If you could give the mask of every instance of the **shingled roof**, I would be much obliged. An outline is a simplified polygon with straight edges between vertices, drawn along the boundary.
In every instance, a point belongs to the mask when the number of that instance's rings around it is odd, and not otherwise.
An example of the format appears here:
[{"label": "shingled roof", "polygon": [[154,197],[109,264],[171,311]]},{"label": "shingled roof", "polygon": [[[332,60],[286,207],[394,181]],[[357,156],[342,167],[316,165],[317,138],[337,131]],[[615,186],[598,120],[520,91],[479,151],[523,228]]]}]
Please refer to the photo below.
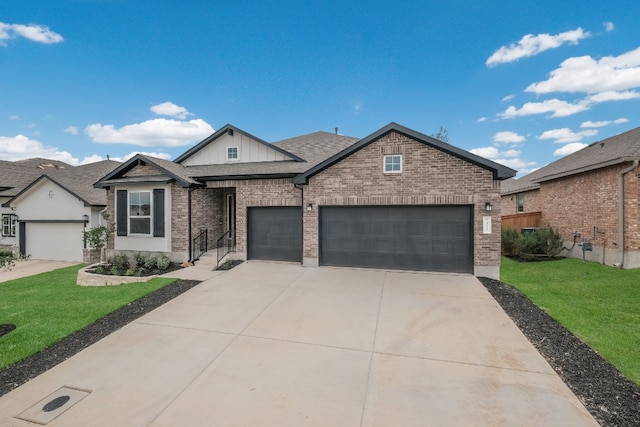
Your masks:
[{"label": "shingled roof", "polygon": [[[338,152],[358,141],[358,138],[350,137],[333,133],[319,131],[314,133],[279,141],[271,144],[279,150],[290,154],[292,160],[231,163],[193,166],[183,166],[177,162],[180,157],[174,162],[140,154],[129,160],[98,181],[94,186],[101,188],[119,184],[138,182],[157,182],[158,177],[125,177],[126,172],[134,167],[140,162],[148,163],[155,166],[168,178],[177,182],[184,187],[194,187],[201,186],[204,181],[238,179],[251,179],[263,177],[292,177],[305,171]],[[211,141],[209,136],[205,141]],[[233,127],[236,132],[238,128]],[[197,145],[202,147],[201,143]]]},{"label": "shingled roof", "polygon": [[535,171],[521,178],[508,180],[502,183],[501,194],[507,195],[539,188],[540,183],[547,181],[615,165],[634,160],[640,160],[640,127],[594,143],[576,152],[566,156]]},{"label": "shingled roof", "polygon": [[14,161],[0,160],[0,197],[12,197],[16,195],[36,179],[43,174],[59,170],[68,170],[73,168],[73,166],[63,162],[55,160],[40,158],[31,158],[26,160]]},{"label": "shingled roof", "polygon": [[[2,205],[7,206],[26,192],[43,179],[49,179],[70,193],[82,200],[86,205],[101,206],[106,206],[107,202],[106,192],[96,188],[91,184],[116,167],[121,163],[111,160],[102,161],[78,166],[67,165],[63,168],[41,169],[39,175],[34,174],[21,177],[25,179],[25,185],[21,186],[17,192],[18,187],[13,188],[15,194],[11,194],[12,198]],[[6,195],[7,191],[1,193],[1,195]]]}]

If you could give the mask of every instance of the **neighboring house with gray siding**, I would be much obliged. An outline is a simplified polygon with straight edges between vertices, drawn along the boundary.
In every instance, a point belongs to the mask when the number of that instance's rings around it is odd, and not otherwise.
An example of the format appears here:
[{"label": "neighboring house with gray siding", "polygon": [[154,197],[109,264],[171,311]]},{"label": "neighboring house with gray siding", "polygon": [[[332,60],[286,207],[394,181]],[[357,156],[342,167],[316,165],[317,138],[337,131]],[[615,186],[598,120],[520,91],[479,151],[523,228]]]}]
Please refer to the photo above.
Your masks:
[{"label": "neighboring house with gray siding", "polygon": [[397,124],[392,123],[362,139],[324,132],[318,132],[273,143],[269,143],[232,125],[225,126],[171,162],[139,154],[97,181],[95,187],[107,190],[107,210],[117,226],[112,249],[124,252],[164,253],[178,262],[197,259],[205,235],[208,249],[221,245],[232,248],[228,257],[299,262],[307,266],[345,266],[469,273],[498,279],[500,260],[500,182],[515,175],[514,170]]}]

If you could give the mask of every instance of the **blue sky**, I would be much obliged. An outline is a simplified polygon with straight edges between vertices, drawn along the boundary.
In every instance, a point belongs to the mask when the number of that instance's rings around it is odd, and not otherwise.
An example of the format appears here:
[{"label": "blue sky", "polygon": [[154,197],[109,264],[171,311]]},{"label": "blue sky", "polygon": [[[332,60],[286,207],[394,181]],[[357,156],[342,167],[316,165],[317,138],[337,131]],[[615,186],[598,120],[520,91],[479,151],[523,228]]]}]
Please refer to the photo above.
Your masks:
[{"label": "blue sky", "polygon": [[450,143],[521,171],[519,175],[542,166],[585,145],[640,126],[640,3],[636,1],[417,1],[193,1],[61,0],[55,1],[3,0],[0,4],[0,160],[15,160],[38,156],[80,164],[107,157],[125,159],[139,151],[171,160],[228,122],[269,142],[322,130],[364,137],[393,121],[426,134],[435,134],[441,126],[447,129]]}]

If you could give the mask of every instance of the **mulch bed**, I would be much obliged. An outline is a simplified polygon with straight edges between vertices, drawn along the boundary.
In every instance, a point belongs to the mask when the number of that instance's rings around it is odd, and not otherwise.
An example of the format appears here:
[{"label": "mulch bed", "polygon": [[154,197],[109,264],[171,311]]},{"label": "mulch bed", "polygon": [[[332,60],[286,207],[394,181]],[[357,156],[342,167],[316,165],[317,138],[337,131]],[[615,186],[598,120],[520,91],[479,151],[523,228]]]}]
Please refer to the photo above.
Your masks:
[{"label": "mulch bed", "polygon": [[485,278],[479,278],[482,283],[528,339],[545,358],[550,365],[602,426],[640,426],[640,386],[626,378],[612,365],[542,310],[537,307],[523,294],[511,286],[496,280]]},{"label": "mulch bed", "polygon": [[85,348],[147,313],[162,305],[200,283],[199,281],[179,280],[173,283],[155,291],[111,313],[82,329],[64,338],[56,343],[27,358],[6,367],[0,370],[0,397],[48,370],[79,352]]},{"label": "mulch bed", "polygon": [[[602,426],[640,426],[640,386],[627,379],[609,363],[543,311],[537,307],[525,296],[513,287],[493,279],[479,278],[482,283],[573,392]],[[133,302],[98,320],[94,323],[39,352],[21,361],[0,370],[0,397],[74,355],[83,349],[193,287],[201,282],[180,280]]]}]

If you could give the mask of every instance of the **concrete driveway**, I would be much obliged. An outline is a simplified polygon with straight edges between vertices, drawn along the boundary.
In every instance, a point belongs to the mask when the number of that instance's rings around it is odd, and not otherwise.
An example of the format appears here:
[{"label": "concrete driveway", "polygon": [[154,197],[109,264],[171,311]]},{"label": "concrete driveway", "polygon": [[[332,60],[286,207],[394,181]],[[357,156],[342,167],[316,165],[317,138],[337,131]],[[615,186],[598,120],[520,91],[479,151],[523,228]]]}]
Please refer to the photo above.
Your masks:
[{"label": "concrete driveway", "polygon": [[[472,276],[327,268],[308,268],[282,263],[248,262],[209,280],[104,339],[23,386],[0,398],[0,426],[28,426],[16,416],[34,420],[46,414],[52,426],[116,425],[121,426],[306,426],[428,426],[463,425],[486,426],[598,426],[588,412],[515,326],[476,278]],[[65,401],[64,405],[48,412],[41,410],[47,403]]]}]

